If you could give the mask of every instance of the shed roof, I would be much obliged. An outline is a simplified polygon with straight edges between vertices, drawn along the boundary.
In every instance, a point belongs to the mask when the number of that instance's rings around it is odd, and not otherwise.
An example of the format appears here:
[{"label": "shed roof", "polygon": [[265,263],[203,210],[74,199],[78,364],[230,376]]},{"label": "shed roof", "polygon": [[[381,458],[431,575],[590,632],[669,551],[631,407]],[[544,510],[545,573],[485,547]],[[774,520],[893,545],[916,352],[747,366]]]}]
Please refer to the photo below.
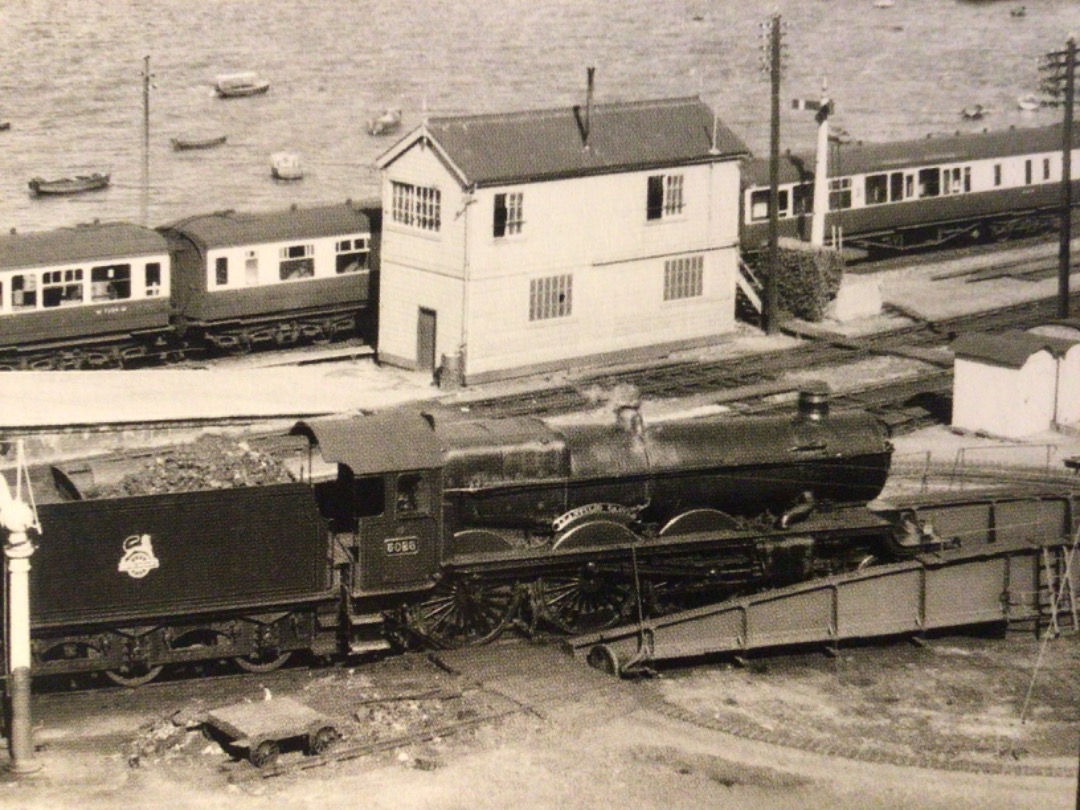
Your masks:
[{"label": "shed roof", "polygon": [[1045,350],[1058,357],[1063,355],[1074,346],[1080,344],[1080,340],[1073,340],[1044,336],[1021,331],[1010,331],[1002,333],[979,333],[962,335],[953,342],[951,346],[956,358],[980,361],[990,365],[1002,366],[1010,368],[1021,368],[1033,354]]},{"label": "shed roof", "polygon": [[[1023,154],[1061,152],[1063,131],[1061,123],[1047,126],[1030,128],[1012,128],[994,131],[935,134],[924,138],[885,143],[850,142],[829,149],[828,159],[829,176],[847,176],[905,168],[967,162]],[[813,178],[815,165],[814,152],[800,152],[782,155],[779,172],[781,183],[806,182]],[[744,169],[744,185],[761,186],[769,183],[769,161],[765,158],[755,158],[746,162]],[[1074,148],[1080,145],[1080,130],[1074,136]]]},{"label": "shed roof", "polygon": [[390,471],[431,469],[442,465],[439,443],[429,421],[420,413],[404,411],[389,411],[381,413],[345,418],[334,417],[298,422],[290,432],[307,437],[311,444],[318,447],[320,454],[326,462],[346,465],[356,476],[382,473]]},{"label": "shed roof", "polygon": [[[715,120],[712,110],[696,96],[645,101],[595,104],[589,110],[573,107],[509,113],[433,118],[400,141],[377,161],[383,169],[418,142],[432,142],[439,148],[463,185],[492,186],[647,168],[729,160],[749,153],[745,144],[724,125]],[[588,123],[587,149],[584,135],[586,118]]]},{"label": "shed roof", "polygon": [[162,235],[152,229],[129,223],[96,223],[41,232],[0,235],[0,269],[10,269],[49,266],[68,263],[129,258],[167,253],[167,244]]},{"label": "shed roof", "polygon": [[344,203],[305,208],[294,207],[280,211],[257,213],[241,213],[231,210],[189,217],[161,228],[164,233],[174,232],[183,235],[205,249],[323,237],[352,233],[365,233],[370,231],[370,222],[358,204],[348,201]]}]

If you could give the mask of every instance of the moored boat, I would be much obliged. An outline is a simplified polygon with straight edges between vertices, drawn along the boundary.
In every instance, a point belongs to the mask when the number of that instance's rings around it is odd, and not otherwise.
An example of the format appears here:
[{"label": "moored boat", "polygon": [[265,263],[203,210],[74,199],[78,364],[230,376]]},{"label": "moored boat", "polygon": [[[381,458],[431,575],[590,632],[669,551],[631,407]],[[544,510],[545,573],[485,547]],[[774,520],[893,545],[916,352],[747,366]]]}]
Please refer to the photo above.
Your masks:
[{"label": "moored boat", "polygon": [[240,72],[236,73],[218,75],[215,80],[215,90],[218,96],[224,98],[231,98],[251,96],[266,93],[270,85],[269,81],[262,79],[254,72]]},{"label": "moored boat", "polygon": [[5,131],[11,129],[11,123],[8,121],[2,121],[0,124],[0,131]]},{"label": "moored boat", "polygon": [[225,143],[228,137],[222,133],[218,135],[198,136],[185,136],[175,137],[171,139],[171,143],[174,150],[178,151],[204,149],[212,148]]},{"label": "moored boat", "polygon": [[980,120],[990,111],[980,104],[974,104],[963,108],[961,112],[962,117],[969,120]]},{"label": "moored boat", "polygon": [[300,180],[303,176],[303,172],[299,158],[296,154],[288,152],[278,152],[271,155],[271,174],[273,178],[281,180]]},{"label": "moored boat", "polygon": [[392,109],[387,109],[377,117],[370,119],[368,123],[368,132],[372,135],[385,135],[393,132],[400,128],[401,124],[402,114],[400,109],[394,108]]},{"label": "moored boat", "polygon": [[103,189],[109,186],[110,180],[110,175],[95,172],[89,175],[79,175],[73,178],[67,177],[55,180],[49,180],[39,177],[32,178],[28,184],[32,194],[36,196],[57,195],[68,195]]}]

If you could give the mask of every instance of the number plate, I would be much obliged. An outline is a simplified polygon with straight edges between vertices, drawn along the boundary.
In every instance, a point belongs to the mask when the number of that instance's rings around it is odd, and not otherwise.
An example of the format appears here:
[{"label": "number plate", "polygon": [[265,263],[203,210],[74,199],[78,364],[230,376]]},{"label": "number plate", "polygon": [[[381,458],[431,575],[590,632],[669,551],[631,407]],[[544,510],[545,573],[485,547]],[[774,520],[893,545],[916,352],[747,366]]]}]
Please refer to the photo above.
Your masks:
[{"label": "number plate", "polygon": [[418,553],[419,547],[418,539],[414,537],[404,537],[402,538],[392,538],[384,540],[386,552],[387,556],[392,556],[413,555]]}]

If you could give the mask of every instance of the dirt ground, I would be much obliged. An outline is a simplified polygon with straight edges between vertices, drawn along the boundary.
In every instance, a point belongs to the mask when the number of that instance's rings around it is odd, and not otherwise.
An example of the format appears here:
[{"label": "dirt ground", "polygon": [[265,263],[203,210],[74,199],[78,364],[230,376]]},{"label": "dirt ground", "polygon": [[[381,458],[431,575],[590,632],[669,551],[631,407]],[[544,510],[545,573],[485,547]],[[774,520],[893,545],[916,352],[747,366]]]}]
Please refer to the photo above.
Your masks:
[{"label": "dirt ground", "polygon": [[[339,808],[580,808],[602,806],[776,810],[783,808],[1072,808],[1075,797],[1080,700],[1080,634],[1044,643],[1018,631],[1004,636],[948,636],[920,646],[904,641],[842,650],[836,657],[817,651],[754,660],[743,666],[718,662],[665,670],[648,681],[620,681],[592,670],[553,647],[513,640],[475,653],[452,653],[448,672],[419,654],[349,668],[299,669],[247,679],[194,680],[123,692],[40,696],[34,705],[41,773],[18,781],[0,781],[0,807],[41,808]],[[345,734],[337,752],[417,734],[431,738],[269,778],[201,733],[194,722],[207,707],[265,699],[265,686],[274,700],[289,696],[333,718]],[[299,751],[286,751],[280,761],[287,768],[312,762]]]}]

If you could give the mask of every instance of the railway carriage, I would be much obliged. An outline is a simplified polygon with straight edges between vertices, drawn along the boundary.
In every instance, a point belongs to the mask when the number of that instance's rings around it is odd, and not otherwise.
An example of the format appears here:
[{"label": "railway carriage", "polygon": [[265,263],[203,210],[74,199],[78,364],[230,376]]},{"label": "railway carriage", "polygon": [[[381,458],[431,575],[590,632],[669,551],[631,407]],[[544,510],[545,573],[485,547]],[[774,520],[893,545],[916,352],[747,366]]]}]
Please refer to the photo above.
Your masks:
[{"label": "railway carriage", "polygon": [[340,204],[263,213],[220,212],[190,217],[159,229],[168,240],[175,265],[174,297],[178,316],[177,326],[185,340],[231,352],[245,352],[258,345],[287,345],[303,340],[325,341],[344,335],[373,335],[374,294],[372,257],[375,238],[368,215],[350,201]]},{"label": "railway carriage", "polygon": [[117,367],[162,352],[170,337],[170,259],[165,239],[154,230],[127,223],[97,223],[39,233],[11,234],[0,237],[0,370],[96,367]]},{"label": "railway carriage", "polygon": [[[1025,235],[1057,227],[1061,202],[1062,156],[1062,125],[1037,128],[949,134],[901,142],[877,144],[845,143],[829,147],[829,212],[826,218],[826,234],[840,233],[845,245],[872,250],[901,250]],[[779,171],[778,216],[781,236],[809,240],[813,208],[814,155],[789,153],[782,156]],[[767,243],[769,215],[769,161],[755,158],[744,165],[741,221],[743,250],[755,254]],[[1080,191],[1080,136],[1075,136],[1072,154],[1073,200]]]}]

